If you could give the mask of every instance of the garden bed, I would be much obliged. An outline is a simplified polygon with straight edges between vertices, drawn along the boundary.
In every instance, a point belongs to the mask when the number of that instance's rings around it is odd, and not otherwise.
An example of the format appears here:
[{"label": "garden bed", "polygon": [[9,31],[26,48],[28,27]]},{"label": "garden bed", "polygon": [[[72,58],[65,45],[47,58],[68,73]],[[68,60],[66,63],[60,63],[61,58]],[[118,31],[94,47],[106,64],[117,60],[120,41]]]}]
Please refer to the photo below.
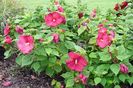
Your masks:
[{"label": "garden bed", "polygon": [[32,71],[28,69],[24,69],[24,68],[22,69],[18,68],[16,64],[15,63],[14,58],[12,58],[3,62],[3,61],[1,62],[0,60],[0,88],[8,88],[3,86],[4,81],[5,82],[9,82],[11,83],[8,87],[9,88],[52,88],[50,84],[51,80],[51,78],[46,75],[42,74],[38,76],[39,75],[37,75]]}]

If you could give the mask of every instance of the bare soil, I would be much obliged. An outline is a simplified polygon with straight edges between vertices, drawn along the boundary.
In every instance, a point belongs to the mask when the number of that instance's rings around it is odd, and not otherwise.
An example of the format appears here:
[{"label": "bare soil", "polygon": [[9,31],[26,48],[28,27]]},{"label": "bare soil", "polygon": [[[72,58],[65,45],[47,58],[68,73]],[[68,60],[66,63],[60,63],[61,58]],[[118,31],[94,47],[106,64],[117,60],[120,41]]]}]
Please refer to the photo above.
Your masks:
[{"label": "bare soil", "polygon": [[[24,69],[19,69],[17,65],[16,66],[15,61],[10,59],[11,60],[7,60],[2,62],[0,60],[0,88],[52,88],[51,84],[50,86],[51,80],[51,78],[46,75],[42,74],[38,76],[39,75],[37,75],[33,72],[30,70],[26,69],[22,68]],[[5,87],[1,84],[4,82],[11,82],[11,85],[7,87]]]}]

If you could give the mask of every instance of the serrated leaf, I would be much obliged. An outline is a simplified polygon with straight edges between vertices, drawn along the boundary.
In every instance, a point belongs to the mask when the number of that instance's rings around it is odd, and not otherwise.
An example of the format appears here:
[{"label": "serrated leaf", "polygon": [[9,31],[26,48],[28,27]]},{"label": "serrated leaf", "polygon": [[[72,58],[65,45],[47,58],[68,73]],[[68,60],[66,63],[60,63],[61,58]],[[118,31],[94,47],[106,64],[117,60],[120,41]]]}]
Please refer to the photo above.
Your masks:
[{"label": "serrated leaf", "polygon": [[126,78],[127,77],[123,74],[121,74],[120,73],[119,78],[122,82],[125,82]]},{"label": "serrated leaf", "polygon": [[81,35],[86,29],[86,27],[82,26],[78,29],[78,35]]},{"label": "serrated leaf", "polygon": [[61,60],[61,63],[65,64],[66,60],[69,58],[68,54],[64,54],[61,58],[60,62]]},{"label": "serrated leaf", "polygon": [[95,74],[101,75],[102,74],[103,75],[108,73],[108,70],[110,66],[109,64],[102,64],[97,67],[95,72],[97,73]]},{"label": "serrated leaf", "polygon": [[74,78],[74,76],[72,72],[65,72],[67,73],[63,73],[61,76],[66,79],[73,78]]},{"label": "serrated leaf", "polygon": [[101,78],[97,77],[94,79],[94,81],[96,85],[100,83],[101,82]]},{"label": "serrated leaf", "polygon": [[57,81],[54,79],[53,79],[51,83],[52,87],[53,86],[55,85]]},{"label": "serrated leaf", "polygon": [[52,53],[52,49],[50,48],[45,48],[46,53],[49,55]]},{"label": "serrated leaf", "polygon": [[93,37],[89,40],[89,44],[96,44],[96,39],[97,38]]},{"label": "serrated leaf", "polygon": [[50,77],[53,76],[54,72],[54,71],[51,67],[47,67],[46,72],[46,74],[50,76]]},{"label": "serrated leaf", "polygon": [[116,86],[113,88],[122,88],[118,85],[114,85]]},{"label": "serrated leaf", "polygon": [[54,70],[58,73],[62,71],[62,66],[58,65],[56,65],[52,68],[54,68]]},{"label": "serrated leaf", "polygon": [[74,49],[75,47],[74,48],[75,44],[75,43],[70,41],[66,41],[65,43],[65,47],[68,49]]},{"label": "serrated leaf", "polygon": [[116,75],[118,74],[120,69],[119,64],[112,64],[110,67],[111,71]]},{"label": "serrated leaf", "polygon": [[56,57],[52,56],[50,57],[49,58],[49,62],[50,62],[54,65],[53,63],[55,63],[57,59]]},{"label": "serrated leaf", "polygon": [[89,55],[90,58],[97,58],[97,53],[95,52],[91,52]]},{"label": "serrated leaf", "polygon": [[101,83],[104,87],[106,84],[106,78],[102,78]]},{"label": "serrated leaf", "polygon": [[74,84],[74,79],[68,79],[66,82],[66,88],[72,88]]},{"label": "serrated leaf", "polygon": [[118,54],[117,58],[122,61],[125,59],[126,59],[131,55],[128,55],[127,51],[122,44],[121,46],[119,46],[117,47],[118,53]]},{"label": "serrated leaf", "polygon": [[100,60],[104,61],[108,61],[112,59],[111,58],[109,54],[110,53],[104,52],[100,52],[98,53],[100,57]]},{"label": "serrated leaf", "polygon": [[38,34],[34,36],[34,39],[38,39],[42,38],[43,34]]},{"label": "serrated leaf", "polygon": [[129,79],[127,80],[130,85],[132,85],[133,83],[133,76],[127,78]]},{"label": "serrated leaf", "polygon": [[31,55],[22,55],[16,58],[16,63],[20,65],[22,66],[20,67],[23,67],[31,64],[33,61],[32,57],[34,56]]},{"label": "serrated leaf", "polygon": [[77,51],[78,51],[82,54],[86,54],[86,51],[81,47],[77,45],[75,45],[76,52]]},{"label": "serrated leaf", "polygon": [[4,55],[6,60],[8,58],[11,56],[11,50],[6,50],[8,51],[5,51]]},{"label": "serrated leaf", "polygon": [[36,73],[40,67],[40,66],[39,62],[34,62],[36,63],[33,63],[31,67],[35,70]]},{"label": "serrated leaf", "polygon": [[34,51],[35,54],[40,55],[46,56],[46,52],[44,47],[40,46],[41,47],[37,47]]},{"label": "serrated leaf", "polygon": [[53,49],[52,48],[52,53],[51,54],[58,56],[59,56],[59,52],[57,50]]}]

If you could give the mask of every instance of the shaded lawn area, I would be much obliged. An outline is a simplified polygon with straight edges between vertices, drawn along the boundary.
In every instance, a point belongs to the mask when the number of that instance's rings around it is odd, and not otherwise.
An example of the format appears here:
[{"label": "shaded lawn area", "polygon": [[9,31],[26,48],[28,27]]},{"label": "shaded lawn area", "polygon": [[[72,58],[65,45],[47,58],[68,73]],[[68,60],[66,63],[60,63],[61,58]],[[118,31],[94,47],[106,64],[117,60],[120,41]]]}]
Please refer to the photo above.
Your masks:
[{"label": "shaded lawn area", "polygon": [[[113,8],[115,4],[124,1],[122,0],[81,0],[83,4],[84,3],[87,3],[88,9],[89,10],[93,10],[91,9],[99,7],[102,11],[105,11],[109,9],[110,7],[110,9]],[[30,9],[30,11],[34,10],[37,6],[44,6],[44,7],[48,5],[50,1],[51,0],[17,0],[20,1],[25,8],[27,8],[28,12]],[[65,2],[71,4],[72,5],[76,5],[77,1],[78,0],[65,0]]]}]

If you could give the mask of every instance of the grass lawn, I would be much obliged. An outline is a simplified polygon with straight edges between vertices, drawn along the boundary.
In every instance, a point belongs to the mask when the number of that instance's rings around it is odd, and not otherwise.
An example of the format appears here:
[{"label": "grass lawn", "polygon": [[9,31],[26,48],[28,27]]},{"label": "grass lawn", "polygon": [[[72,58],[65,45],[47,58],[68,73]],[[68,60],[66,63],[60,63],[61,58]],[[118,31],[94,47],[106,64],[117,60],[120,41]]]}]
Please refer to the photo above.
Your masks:
[{"label": "grass lawn", "polygon": [[[106,11],[107,9],[112,8],[114,7],[115,3],[123,1],[124,0],[80,0],[84,3],[88,3],[88,9],[91,10],[94,8],[100,7],[99,8],[103,10],[101,11]],[[25,8],[27,8],[27,10],[31,10],[31,11],[37,7],[38,6],[45,6],[49,4],[50,0],[17,0],[20,1]],[[68,3],[73,5],[76,4],[77,0],[65,0],[67,4]]]}]

